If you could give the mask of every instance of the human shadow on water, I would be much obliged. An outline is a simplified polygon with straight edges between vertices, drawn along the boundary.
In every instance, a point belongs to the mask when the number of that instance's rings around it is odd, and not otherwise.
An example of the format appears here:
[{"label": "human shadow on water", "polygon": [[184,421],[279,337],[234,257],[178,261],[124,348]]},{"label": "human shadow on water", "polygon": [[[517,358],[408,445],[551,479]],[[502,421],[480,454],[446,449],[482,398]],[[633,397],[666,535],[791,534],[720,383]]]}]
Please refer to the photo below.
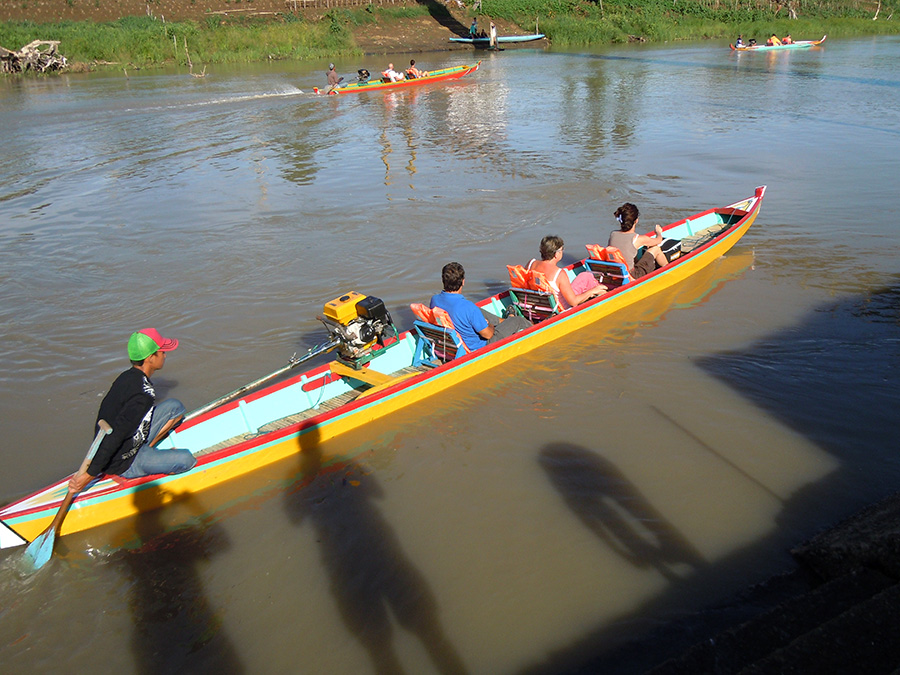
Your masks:
[{"label": "human shadow on water", "polygon": [[286,494],[286,509],[291,520],[299,526],[309,521],[315,529],[324,565],[330,577],[330,587],[344,623],[367,650],[377,673],[394,674],[405,672],[393,645],[392,616],[405,629],[419,638],[439,673],[466,673],[465,666],[444,632],[439,620],[436,600],[425,578],[405,555],[396,534],[382,516],[374,502],[385,495],[376,479],[354,464],[341,465],[341,472],[324,470],[321,449],[306,443],[300,455],[300,474],[298,482]]},{"label": "human shadow on water", "polygon": [[539,463],[574,514],[582,521],[585,526],[622,558],[636,567],[642,568],[653,567],[668,580],[677,581],[680,577],[675,567],[687,565],[690,574],[706,564],[701,555],[629,481],[612,463],[598,454],[576,445],[564,443],[546,445],[540,452]]},{"label": "human shadow on water", "polygon": [[[777,560],[764,568],[778,570],[778,557],[784,549],[859,509],[894,492],[900,475],[900,463],[896,458],[896,411],[900,403],[900,279],[874,292],[845,297],[816,308],[797,324],[763,338],[744,349],[712,354],[693,361],[699,366],[836,460],[836,468],[819,479],[800,486],[794,493],[777,497],[781,505],[775,529],[704,568],[701,581],[710,587],[733,582],[736,569],[754,586],[701,611],[690,611],[667,622],[657,621],[659,607],[672,617],[672,601],[680,604],[676,585],[610,626],[604,623],[549,652],[519,675],[580,674],[600,672],[610,674],[643,673],[698,644],[713,645],[721,632],[763,614],[776,605],[809,590],[803,575],[785,555],[786,573],[769,580],[756,576],[762,560]],[[751,457],[731,469],[772,497],[772,491],[745,469],[757,460]],[[651,628],[644,631],[628,630],[628,621],[639,621]],[[669,426],[674,421],[663,415]]]},{"label": "human shadow on water", "polygon": [[[221,621],[205,594],[197,564],[228,548],[228,543],[222,529],[206,524],[187,525],[167,533],[161,518],[162,509],[154,508],[164,496],[165,488],[153,486],[136,493],[134,499],[138,509],[149,508],[137,517],[138,548],[120,550],[109,559],[111,564],[123,567],[130,582],[129,604],[134,624],[132,646],[137,672],[152,675],[163,673],[200,672],[242,673],[244,669],[231,642],[221,629]],[[198,514],[204,511],[191,495],[178,495],[174,499]]]},{"label": "human shadow on water", "polygon": [[[861,473],[867,476],[867,493],[854,507],[886,495],[896,489],[900,466],[896,459],[896,420],[900,397],[900,283],[899,276],[889,285],[869,293],[847,297],[816,308],[798,325],[764,338],[746,349],[710,355],[698,360],[698,365],[787,426],[796,431],[851,469],[850,474]],[[839,516],[847,515],[847,487],[840,488],[841,475],[832,475],[837,482],[820,482],[806,491],[817,496],[818,505],[809,504],[809,508],[817,510],[844,500]],[[841,501],[826,497],[827,493],[844,495]],[[799,508],[796,513],[803,519],[810,514]]]}]

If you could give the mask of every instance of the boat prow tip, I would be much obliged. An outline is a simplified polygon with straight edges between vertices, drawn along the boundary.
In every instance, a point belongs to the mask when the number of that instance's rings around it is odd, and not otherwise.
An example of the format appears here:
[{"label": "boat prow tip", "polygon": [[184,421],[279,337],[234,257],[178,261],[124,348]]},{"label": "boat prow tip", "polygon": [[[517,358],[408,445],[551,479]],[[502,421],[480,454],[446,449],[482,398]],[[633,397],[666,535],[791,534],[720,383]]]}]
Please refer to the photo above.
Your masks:
[{"label": "boat prow tip", "polygon": [[28,543],[28,541],[22,537],[11,528],[1,521],[0,522],[0,549],[13,548],[13,547],[22,546]]}]

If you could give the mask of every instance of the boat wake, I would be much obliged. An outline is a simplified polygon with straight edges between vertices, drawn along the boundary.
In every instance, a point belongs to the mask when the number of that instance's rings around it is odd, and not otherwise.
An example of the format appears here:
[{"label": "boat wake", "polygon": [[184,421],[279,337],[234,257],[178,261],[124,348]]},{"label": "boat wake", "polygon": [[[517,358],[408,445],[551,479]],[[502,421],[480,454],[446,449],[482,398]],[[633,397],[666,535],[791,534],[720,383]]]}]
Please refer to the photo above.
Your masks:
[{"label": "boat wake", "polygon": [[293,86],[287,86],[282,89],[274,91],[237,95],[232,95],[199,101],[176,103],[163,106],[156,106],[148,108],[136,109],[128,109],[127,112],[135,112],[159,110],[172,110],[196,108],[221,105],[276,98],[289,97],[303,95],[305,91]]}]

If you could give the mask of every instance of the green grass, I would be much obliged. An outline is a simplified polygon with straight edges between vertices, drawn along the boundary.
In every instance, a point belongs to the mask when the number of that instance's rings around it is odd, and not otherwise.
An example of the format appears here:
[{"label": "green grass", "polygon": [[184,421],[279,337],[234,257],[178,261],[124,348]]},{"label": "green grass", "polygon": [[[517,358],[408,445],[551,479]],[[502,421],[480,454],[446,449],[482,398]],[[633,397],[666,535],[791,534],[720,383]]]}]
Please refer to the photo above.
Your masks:
[{"label": "green grass", "polygon": [[[628,41],[631,35],[655,42],[733,37],[740,33],[765,37],[775,32],[780,35],[790,33],[797,39],[816,39],[825,34],[840,36],[900,33],[900,16],[893,18],[900,0],[882,1],[877,21],[872,21],[879,3],[871,0],[797,0],[785,4],[760,0],[483,0],[481,13],[513,21],[529,30],[537,22],[541,31],[549,37],[554,45],[566,48]],[[797,12],[797,19],[790,18],[788,5]]]},{"label": "green grass", "polygon": [[110,62],[137,67],[151,67],[171,63],[186,64],[185,42],[195,67],[203,64],[259,61],[271,59],[303,59],[326,58],[337,53],[353,53],[350,29],[344,25],[327,20],[312,23],[293,17],[278,22],[255,20],[224,24],[214,17],[202,22],[162,22],[150,17],[129,17],[111,23],[71,22],[37,25],[31,22],[0,22],[0,45],[17,48],[33,40],[35,35],[47,40],[60,40],[62,52],[70,62]]},{"label": "green grass", "polygon": [[[203,21],[165,22],[146,16],[124,18],[111,23],[71,22],[38,25],[31,22],[0,22],[0,45],[15,49],[35,39],[60,40],[62,52],[71,63],[109,62],[137,67],[150,67],[173,63],[186,64],[185,41],[195,68],[206,64],[260,61],[274,59],[317,59],[360,54],[353,41],[353,31],[376,22],[381,23],[448,12],[444,5],[433,1],[428,5],[363,6],[356,8],[333,8],[314,22],[289,13],[273,19],[239,19],[210,16]],[[654,42],[731,38],[740,33],[760,39],[774,32],[780,35],[791,33],[795,39],[816,39],[827,33],[831,37],[900,33],[900,16],[894,21],[893,14],[900,0],[882,0],[877,22],[872,20],[878,2],[871,0],[792,0],[798,19],[790,19],[787,7],[765,0],[483,0],[479,16],[506,19],[531,32],[536,24],[557,47],[568,48],[624,42],[635,36]]]}]

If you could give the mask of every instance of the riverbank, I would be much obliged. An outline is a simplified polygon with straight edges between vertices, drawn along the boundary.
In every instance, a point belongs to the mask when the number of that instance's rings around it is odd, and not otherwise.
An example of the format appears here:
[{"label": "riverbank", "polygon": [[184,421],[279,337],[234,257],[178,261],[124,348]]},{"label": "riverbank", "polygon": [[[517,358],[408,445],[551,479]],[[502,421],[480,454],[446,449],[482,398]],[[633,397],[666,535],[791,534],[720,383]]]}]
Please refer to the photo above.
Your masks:
[{"label": "riverbank", "polygon": [[25,0],[0,6],[0,46],[14,50],[34,40],[59,40],[60,51],[77,71],[112,66],[134,69],[170,65],[202,65],[287,59],[302,60],[381,54],[468,50],[472,47],[450,43],[449,37],[466,35],[473,17],[483,30],[493,20],[502,36],[543,32],[548,41],[528,44],[529,48],[550,43],[565,48],[631,41],[652,42],[730,38],[740,33],[763,37],[773,32],[811,39],[827,33],[831,37],[900,32],[900,22],[893,21],[893,9],[885,5],[871,9],[822,7],[792,19],[785,10],[760,11],[752,4],[735,11],[691,6],[659,6],[647,1],[604,9],[593,3],[569,2],[565,11],[555,13],[540,4],[533,7],[505,0],[490,3],[490,15],[462,3],[414,2],[333,7],[324,0],[209,0],[199,4],[192,0],[159,0],[148,4],[134,0],[92,3],[81,0]]},{"label": "riverbank", "polygon": [[742,673],[832,673],[869,675],[895,673],[900,665],[900,646],[894,637],[900,620],[900,492],[874,504],[791,549],[796,568],[746,589],[728,602],[663,625],[646,638],[572,668],[550,670],[578,675],[598,672],[658,675],[684,675]]}]

